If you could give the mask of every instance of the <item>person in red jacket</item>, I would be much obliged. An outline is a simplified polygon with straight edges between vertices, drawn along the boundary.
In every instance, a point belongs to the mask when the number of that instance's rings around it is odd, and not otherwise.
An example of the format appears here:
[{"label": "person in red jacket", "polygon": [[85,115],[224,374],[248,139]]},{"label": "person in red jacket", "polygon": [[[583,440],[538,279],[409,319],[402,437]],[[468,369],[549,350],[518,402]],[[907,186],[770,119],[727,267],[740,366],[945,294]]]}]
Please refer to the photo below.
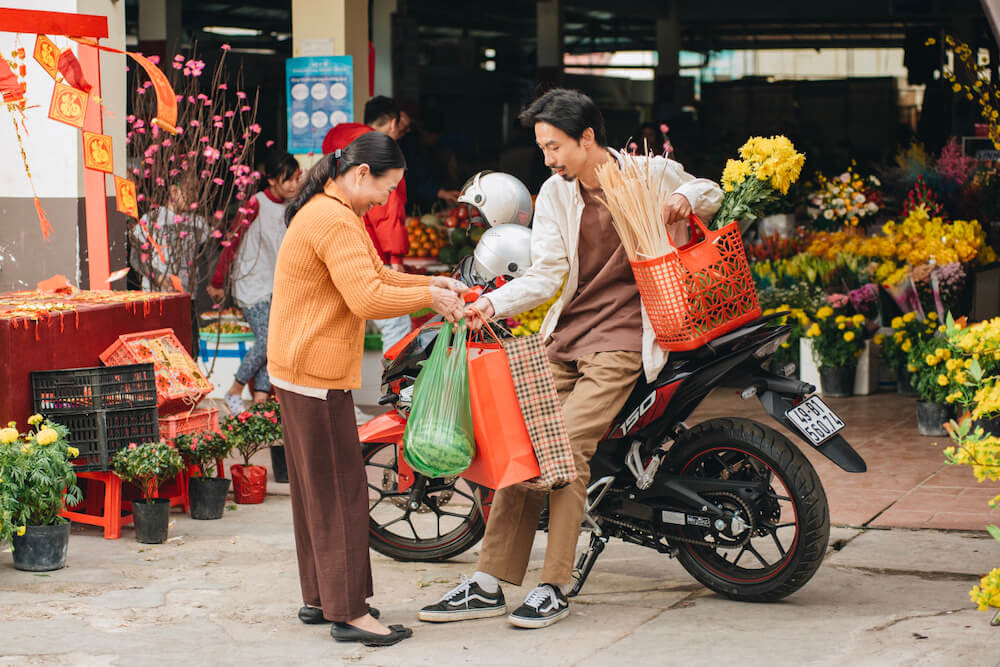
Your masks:
[{"label": "person in red jacket", "polygon": [[[403,259],[409,251],[408,235],[405,225],[406,183],[404,178],[392,192],[384,205],[372,208],[364,217],[366,228],[371,239],[384,264],[394,270],[403,271]],[[366,103],[364,113],[364,123],[341,123],[331,129],[322,142],[322,153],[328,154],[345,147],[361,134],[373,131],[382,132],[398,142],[409,130],[410,120],[407,114],[401,111],[395,100],[384,96],[375,96]],[[372,321],[382,335],[383,352],[388,350],[411,331],[411,321],[408,315],[394,318]],[[370,417],[355,407],[355,414],[358,425],[366,422]]]}]

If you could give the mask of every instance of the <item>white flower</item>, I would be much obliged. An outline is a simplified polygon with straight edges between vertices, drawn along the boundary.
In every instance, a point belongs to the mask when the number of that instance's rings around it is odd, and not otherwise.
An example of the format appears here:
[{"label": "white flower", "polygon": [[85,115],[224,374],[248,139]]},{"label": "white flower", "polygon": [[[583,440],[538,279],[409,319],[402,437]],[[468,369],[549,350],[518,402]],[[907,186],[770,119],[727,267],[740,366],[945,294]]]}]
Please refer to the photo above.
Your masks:
[{"label": "white flower", "polygon": [[853,201],[859,204],[864,203],[866,199],[866,198],[863,194],[859,193],[858,193],[853,196]]},{"label": "white flower", "polygon": [[845,208],[838,208],[835,214],[839,217],[843,217],[847,214],[845,213],[847,212]]},{"label": "white flower", "polygon": [[834,215],[834,213],[832,209],[826,209],[823,213],[824,218],[828,220],[829,220],[833,219]]},{"label": "white flower", "polygon": [[835,207],[843,207],[845,202],[842,198],[839,197],[832,200],[831,205]]},{"label": "white flower", "polygon": [[881,182],[879,180],[875,175],[871,175],[870,177],[869,175],[869,180],[874,186],[879,187],[881,186]]},{"label": "white flower", "polygon": [[850,182],[850,174],[846,172],[842,174],[841,174],[839,178],[840,181],[845,184]]},{"label": "white flower", "polygon": [[866,210],[871,213],[874,213],[878,211],[878,205],[873,202],[868,202],[865,207]]}]

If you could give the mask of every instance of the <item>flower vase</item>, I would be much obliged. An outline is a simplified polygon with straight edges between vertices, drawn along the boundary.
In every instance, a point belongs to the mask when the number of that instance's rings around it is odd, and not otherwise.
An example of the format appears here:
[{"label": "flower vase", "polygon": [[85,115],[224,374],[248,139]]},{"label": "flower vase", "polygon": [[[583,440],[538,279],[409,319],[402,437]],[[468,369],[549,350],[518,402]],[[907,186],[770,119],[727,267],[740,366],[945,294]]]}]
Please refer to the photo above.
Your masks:
[{"label": "flower vase", "polygon": [[71,525],[67,522],[61,525],[27,526],[24,535],[14,535],[11,542],[13,550],[13,559],[15,568],[22,571],[41,572],[56,570],[63,568],[66,564]]},{"label": "flower vase", "polygon": [[938,437],[947,435],[944,425],[952,418],[952,412],[951,407],[947,404],[921,401],[917,401],[917,408],[918,430],[922,436],[933,436]]},{"label": "flower vase", "polygon": [[833,367],[820,367],[819,372],[822,395],[832,397],[848,397],[854,395],[856,368],[854,367],[847,368]]},{"label": "flower vase", "polygon": [[900,395],[908,397],[914,397],[918,395],[918,393],[912,385],[912,374],[903,365],[897,372],[897,391]]},{"label": "flower vase", "polygon": [[233,464],[231,468],[234,496],[235,501],[240,504],[258,504],[263,502],[267,491],[267,470],[264,466],[252,465]]}]

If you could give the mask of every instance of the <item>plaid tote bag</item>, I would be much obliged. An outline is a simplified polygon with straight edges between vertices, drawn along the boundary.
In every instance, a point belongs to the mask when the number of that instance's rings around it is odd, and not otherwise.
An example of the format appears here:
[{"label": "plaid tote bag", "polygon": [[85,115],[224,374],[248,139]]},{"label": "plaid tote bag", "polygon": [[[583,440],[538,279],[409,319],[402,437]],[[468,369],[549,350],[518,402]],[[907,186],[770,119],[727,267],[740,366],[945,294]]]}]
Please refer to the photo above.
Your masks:
[{"label": "plaid tote bag", "polygon": [[555,489],[563,487],[574,481],[577,476],[571,447],[549,362],[539,335],[505,338],[502,343],[507,356],[518,401],[540,469],[540,477],[522,483],[538,489]]}]

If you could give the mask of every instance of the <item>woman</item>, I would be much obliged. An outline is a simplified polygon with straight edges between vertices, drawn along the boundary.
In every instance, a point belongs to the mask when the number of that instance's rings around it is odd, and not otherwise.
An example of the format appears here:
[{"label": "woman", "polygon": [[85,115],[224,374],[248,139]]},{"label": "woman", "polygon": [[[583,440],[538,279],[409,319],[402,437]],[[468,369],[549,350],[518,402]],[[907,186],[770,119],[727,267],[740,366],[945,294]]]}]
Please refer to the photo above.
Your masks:
[{"label": "woman", "polygon": [[304,623],[334,622],[330,634],[338,641],[358,641],[371,646],[392,645],[413,634],[407,627],[382,625],[365,600],[373,594],[368,544],[368,491],[350,390],[360,387],[365,319],[388,318],[430,307],[454,322],[462,317],[462,301],[458,295],[468,288],[451,278],[412,276],[385,268],[366,231],[362,217],[371,207],[383,204],[402,177],[405,161],[396,143],[385,134],[374,132],[359,136],[344,149],[326,157],[310,171],[302,191],[288,206],[289,228],[279,252],[270,319],[269,373],[281,404],[301,589],[305,605],[298,613]]},{"label": "woman", "polygon": [[268,324],[276,263],[279,249],[286,231],[286,203],[298,193],[301,172],[298,162],[288,152],[273,152],[266,158],[263,168],[266,186],[248,202],[219,261],[208,292],[215,301],[222,301],[227,276],[232,265],[231,281],[233,296],[255,336],[254,345],[241,361],[233,383],[224,397],[227,406],[234,415],[243,412],[242,396],[245,385],[253,379],[253,400],[258,401],[266,400],[271,388],[267,367]]}]

